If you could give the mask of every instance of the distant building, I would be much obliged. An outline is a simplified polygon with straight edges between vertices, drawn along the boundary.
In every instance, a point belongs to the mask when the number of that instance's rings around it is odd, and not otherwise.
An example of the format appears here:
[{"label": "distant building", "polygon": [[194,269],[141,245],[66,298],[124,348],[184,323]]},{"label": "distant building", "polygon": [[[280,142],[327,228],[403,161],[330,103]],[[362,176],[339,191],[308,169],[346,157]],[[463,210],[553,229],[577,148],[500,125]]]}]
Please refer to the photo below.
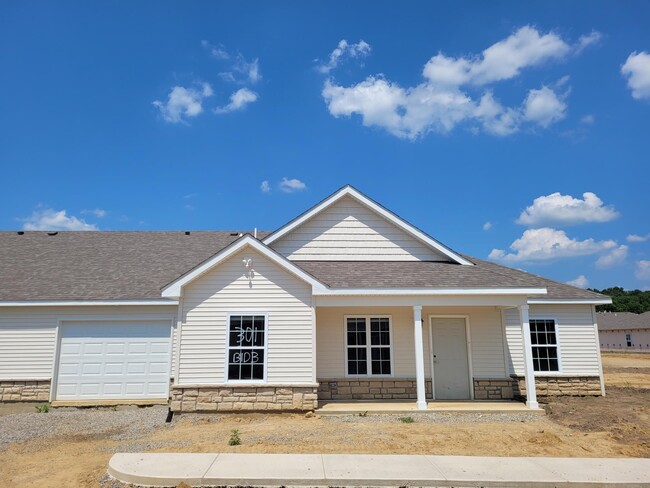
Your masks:
[{"label": "distant building", "polygon": [[597,319],[601,350],[606,351],[631,351],[650,352],[650,312],[646,312],[642,314],[638,314],[627,312],[597,312]]}]

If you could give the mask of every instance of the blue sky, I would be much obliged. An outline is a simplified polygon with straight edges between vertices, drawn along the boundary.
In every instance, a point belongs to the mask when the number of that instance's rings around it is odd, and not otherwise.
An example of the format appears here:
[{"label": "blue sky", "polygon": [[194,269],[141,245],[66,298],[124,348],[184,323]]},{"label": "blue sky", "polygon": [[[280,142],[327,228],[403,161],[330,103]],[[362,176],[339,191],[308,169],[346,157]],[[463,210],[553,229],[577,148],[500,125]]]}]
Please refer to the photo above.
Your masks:
[{"label": "blue sky", "polygon": [[457,251],[583,286],[650,288],[649,154],[650,144],[650,5],[646,2],[469,2],[317,2],[27,2],[0,3],[0,160],[3,184],[0,194],[0,228],[134,230],[275,229],[348,182]]}]

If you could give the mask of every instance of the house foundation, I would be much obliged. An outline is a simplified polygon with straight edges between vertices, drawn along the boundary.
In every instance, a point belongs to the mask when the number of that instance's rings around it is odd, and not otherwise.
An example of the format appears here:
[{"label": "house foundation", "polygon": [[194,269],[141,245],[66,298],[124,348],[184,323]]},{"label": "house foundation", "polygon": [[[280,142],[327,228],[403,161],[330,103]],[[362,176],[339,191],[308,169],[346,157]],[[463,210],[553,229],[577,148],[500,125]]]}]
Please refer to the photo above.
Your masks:
[{"label": "house foundation", "polygon": [[44,380],[24,381],[0,381],[0,401],[5,402],[49,402],[51,382],[50,380]]},{"label": "house foundation", "polygon": [[[535,384],[538,396],[599,396],[603,393],[601,391],[600,378],[597,376],[572,376],[568,377],[562,376],[535,376]],[[513,375],[514,385],[514,393],[516,397],[526,397],[526,387],[524,377]]]}]

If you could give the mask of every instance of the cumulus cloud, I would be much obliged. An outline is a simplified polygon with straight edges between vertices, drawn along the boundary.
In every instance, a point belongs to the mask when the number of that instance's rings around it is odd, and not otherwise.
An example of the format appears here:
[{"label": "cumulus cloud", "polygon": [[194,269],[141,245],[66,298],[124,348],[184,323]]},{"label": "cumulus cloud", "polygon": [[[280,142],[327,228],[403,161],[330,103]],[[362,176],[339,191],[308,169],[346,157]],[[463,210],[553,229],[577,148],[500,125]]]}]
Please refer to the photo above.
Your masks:
[{"label": "cumulus cloud", "polygon": [[650,280],[650,260],[641,260],[636,262],[635,267],[635,275],[637,279],[642,280]]},{"label": "cumulus cloud", "polygon": [[593,45],[597,44],[601,41],[603,37],[601,33],[593,30],[590,34],[580,36],[577,43],[574,47],[574,52],[579,55],[583,50]]},{"label": "cumulus cloud", "polygon": [[97,208],[95,209],[85,209],[81,211],[82,214],[87,215],[89,215],[87,214],[93,215],[98,218],[104,218],[108,215],[108,211],[101,209]]},{"label": "cumulus cloud", "polygon": [[624,245],[620,245],[620,246],[599,257],[595,264],[596,264],[596,267],[603,269],[610,268],[623,263],[627,257],[628,253],[628,246]]},{"label": "cumulus cloud", "polygon": [[269,184],[268,180],[263,180],[260,186],[260,190],[264,193],[269,193],[271,190],[270,184]]},{"label": "cumulus cloud", "polygon": [[23,220],[23,230],[44,231],[48,230],[53,231],[65,230],[72,231],[92,231],[99,230],[95,224],[90,224],[79,218],[67,214],[66,210],[62,210],[58,211],[51,208],[42,208],[34,211],[31,216]]},{"label": "cumulus cloud", "polygon": [[327,63],[323,63],[318,66],[318,70],[322,73],[327,74],[332,70],[336,68],[341,60],[347,58],[361,58],[367,56],[371,51],[371,46],[361,39],[358,43],[349,43],[345,40],[341,40],[335,49],[331,52]]},{"label": "cumulus cloud", "polygon": [[230,101],[227,105],[214,109],[215,113],[228,113],[244,109],[249,104],[257,101],[259,97],[258,94],[246,88],[242,88],[231,94]]},{"label": "cumulus cloud", "polygon": [[283,177],[279,184],[280,190],[286,193],[291,193],[304,190],[306,189],[306,184],[298,179],[290,179]]},{"label": "cumulus cloud", "polygon": [[489,222],[485,222],[482,227],[484,231],[487,231],[491,229],[492,225],[492,223],[488,221]]},{"label": "cumulus cloud", "polygon": [[592,238],[580,241],[574,238],[569,238],[564,231],[550,228],[527,229],[521,237],[514,241],[510,246],[511,253],[498,249],[494,249],[489,253],[489,258],[494,260],[508,263],[537,262],[547,261],[564,258],[604,253],[618,247],[614,240],[596,241]]},{"label": "cumulus cloud", "polygon": [[533,227],[545,225],[574,225],[588,223],[606,222],[617,218],[620,214],[611,206],[604,206],[603,201],[591,192],[585,192],[582,199],[577,198],[557,192],[549,195],[536,198],[520,215],[516,223]]},{"label": "cumulus cloud", "polygon": [[638,99],[650,99],[650,54],[644,51],[639,53],[635,52],[631,53],[621,68],[622,75],[627,78],[627,83],[632,93],[633,98]]},{"label": "cumulus cloud", "polygon": [[587,278],[583,275],[579,275],[578,277],[572,280],[566,282],[566,284],[580,288],[584,289],[588,288],[589,284],[589,282]]},{"label": "cumulus cloud", "polygon": [[213,95],[212,87],[207,83],[202,83],[200,89],[188,88],[177,86],[173,87],[169,94],[166,103],[158,100],[153,102],[153,105],[158,108],[164,120],[171,123],[176,123],[185,122],[187,118],[197,117],[203,110],[202,104],[204,99]]},{"label": "cumulus cloud", "polygon": [[[424,81],[414,86],[404,87],[380,75],[369,76],[364,80],[349,86],[343,86],[330,77],[326,79],[321,93],[330,114],[336,117],[359,115],[364,126],[378,126],[398,137],[412,140],[431,132],[447,133],[463,122],[482,128],[485,132],[499,136],[506,136],[517,132],[526,124],[546,128],[565,117],[567,108],[566,101],[569,89],[560,95],[549,86],[529,90],[520,106],[504,107],[494,96],[492,90],[485,88],[482,94],[475,97],[469,94],[465,86],[479,87],[518,76],[523,69],[541,65],[546,62],[565,58],[568,54],[577,52],[579,43],[572,46],[554,33],[543,34],[532,27],[526,26],[486,49],[480,56],[452,58],[440,53],[432,57],[425,65],[422,72]],[[346,43],[343,50],[340,44],[330,57],[330,62],[320,68],[327,75],[335,68],[339,59],[347,53],[350,45]],[[557,87],[564,85],[569,78],[564,77],[557,83]],[[361,52],[366,55],[371,51],[369,46]]]},{"label": "cumulus cloud", "polygon": [[634,234],[631,234],[627,236],[626,240],[629,242],[644,242],[650,239],[650,234],[646,234],[645,236],[642,236]]}]

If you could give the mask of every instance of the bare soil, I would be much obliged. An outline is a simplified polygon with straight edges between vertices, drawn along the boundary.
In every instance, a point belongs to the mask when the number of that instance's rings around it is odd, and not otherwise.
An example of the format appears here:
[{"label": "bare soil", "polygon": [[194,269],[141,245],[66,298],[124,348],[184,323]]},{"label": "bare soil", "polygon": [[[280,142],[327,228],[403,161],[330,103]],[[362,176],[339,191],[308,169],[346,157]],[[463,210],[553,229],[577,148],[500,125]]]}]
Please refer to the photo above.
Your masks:
[{"label": "bare soil", "polygon": [[[230,415],[182,416],[171,425],[156,427],[133,445],[115,439],[115,432],[89,436],[79,435],[46,437],[13,444],[0,452],[0,478],[3,486],[40,487],[97,487],[112,453],[129,448],[151,452],[175,452],[336,453],[381,453],[504,456],[619,457],[650,457],[650,355],[605,353],[603,359],[607,390],[607,397],[564,397],[550,400],[544,405],[548,415],[525,420],[477,419],[476,415],[460,415],[451,422],[437,423],[418,420],[410,424],[401,423],[397,417],[350,417],[334,419],[291,415],[234,414]],[[237,429],[243,443],[238,446],[228,446],[228,440],[233,429]]]}]

